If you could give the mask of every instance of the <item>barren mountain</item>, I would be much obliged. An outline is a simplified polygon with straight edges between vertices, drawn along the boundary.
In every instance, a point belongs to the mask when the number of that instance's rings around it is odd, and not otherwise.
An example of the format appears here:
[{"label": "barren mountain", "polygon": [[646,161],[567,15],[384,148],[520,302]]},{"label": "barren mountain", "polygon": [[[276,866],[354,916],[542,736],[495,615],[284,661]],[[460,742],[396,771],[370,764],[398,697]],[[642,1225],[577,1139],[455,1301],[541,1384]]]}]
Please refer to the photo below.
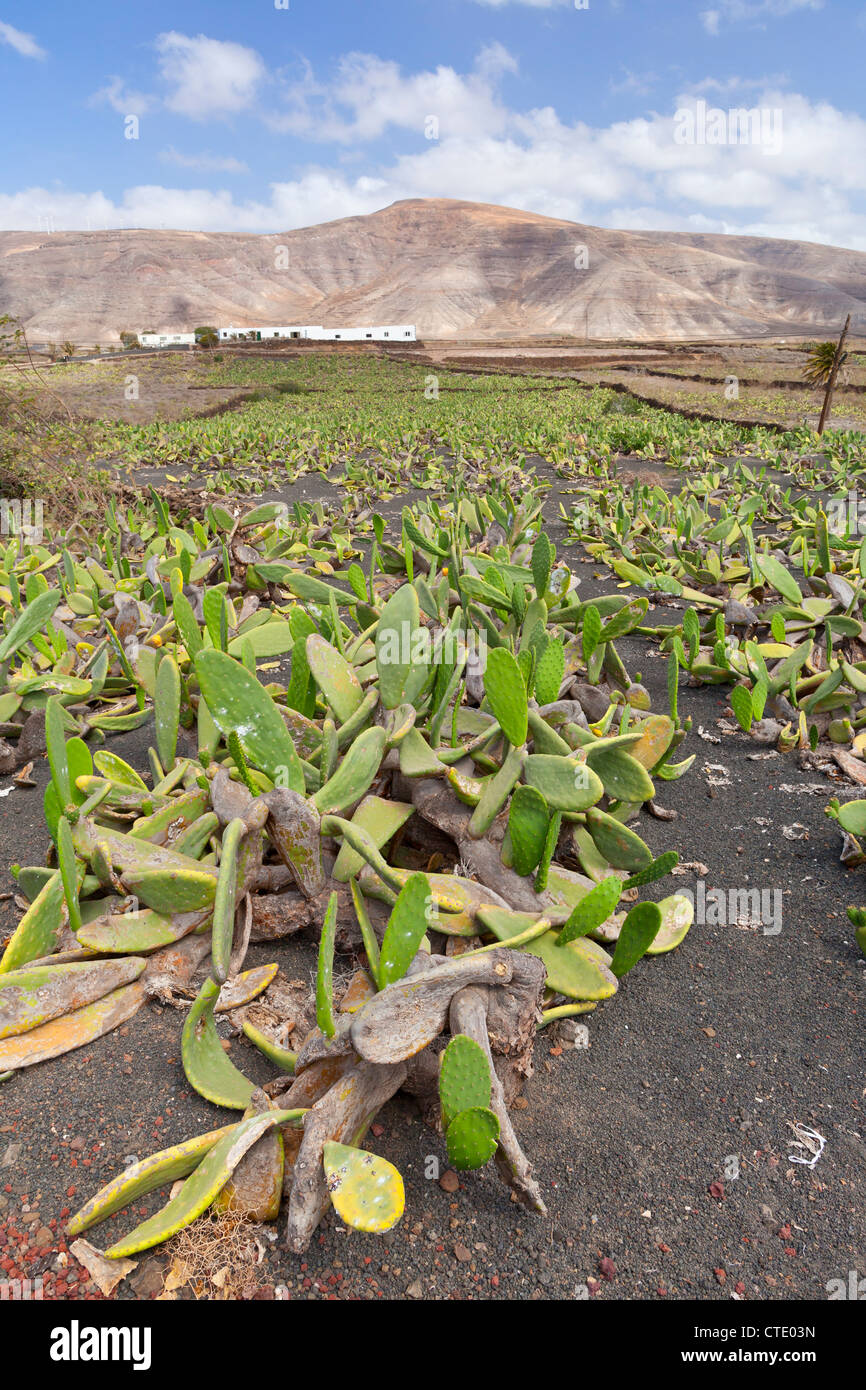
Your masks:
[{"label": "barren mountain", "polygon": [[379,212],[270,236],[139,230],[53,233],[0,232],[0,310],[22,319],[33,341],[113,342],[122,330],[188,330],[199,324],[236,325],[311,323],[332,326],[415,322],[420,338],[572,335],[597,339],[706,339],[836,331],[850,311],[853,333],[866,333],[866,253],[801,242],[736,236],[608,230],[485,204],[435,199],[399,202]]}]

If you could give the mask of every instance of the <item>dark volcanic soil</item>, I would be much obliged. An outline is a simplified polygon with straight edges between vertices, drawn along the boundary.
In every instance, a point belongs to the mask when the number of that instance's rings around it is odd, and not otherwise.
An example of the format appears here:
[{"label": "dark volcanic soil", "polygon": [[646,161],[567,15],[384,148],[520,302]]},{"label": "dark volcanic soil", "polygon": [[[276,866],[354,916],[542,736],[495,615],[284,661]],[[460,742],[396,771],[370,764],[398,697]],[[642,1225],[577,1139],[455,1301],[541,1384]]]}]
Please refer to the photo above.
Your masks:
[{"label": "dark volcanic soil", "polygon": [[[561,1050],[553,1027],[538,1034],[535,1072],[514,1121],[539,1176],[551,1214],[546,1221],[513,1204],[492,1171],[466,1175],[456,1193],[445,1192],[434,1176],[446,1168],[444,1140],[423,1125],[408,1099],[386,1106],[371,1145],[398,1165],[406,1181],[406,1215],[386,1238],[347,1233],[331,1213],[303,1258],[286,1253],[281,1225],[270,1229],[263,1263],[249,1270],[248,1295],[312,1298],[453,1298],[826,1299],[828,1281],[866,1274],[866,1078],[863,1063],[865,961],[856,947],[844,907],[866,899],[862,882],[839,865],[840,836],[823,811],[836,786],[820,772],[798,770],[797,754],[752,758],[765,750],[741,733],[725,734],[716,726],[726,700],[716,689],[682,690],[680,704],[695,722],[679,756],[696,753],[695,765],[680,782],[657,785],[659,803],[678,812],[670,824],[642,814],[638,829],[657,853],[675,846],[684,864],[706,864],[706,887],[780,890],[783,909],[778,935],[747,925],[696,924],[676,952],[640,963],[615,997],[584,1018],[590,1046]],[[129,1024],[91,1047],[19,1074],[0,1087],[0,1267],[46,1276],[60,1298],[94,1290],[71,1256],[66,1265],[54,1229],[127,1161],[226,1122],[226,1114],[189,1090],[180,1061],[181,1011],[147,1006]],[[39,790],[15,790],[0,800],[0,829],[9,859],[42,863],[46,842],[40,805],[48,764],[37,765]],[[277,960],[288,978],[308,978],[314,963],[313,944],[296,940],[252,949],[248,964]],[[117,1298],[148,1297],[160,1291],[170,1258],[158,1247],[118,1289]],[[620,645],[630,670],[641,669],[659,710],[665,709],[664,664],[636,643]],[[157,1194],[87,1235],[102,1248],[165,1200]],[[813,1169],[794,1162],[794,1121],[813,1127],[827,1142]],[[230,1056],[252,1078],[268,1080],[271,1068],[245,1040],[233,1040]],[[148,728],[113,742],[119,753],[140,763],[151,735]],[[697,883],[693,870],[654,887],[658,897]],[[594,566],[576,565],[588,592],[611,589],[593,580]],[[1,903],[0,934],[12,927],[17,914],[9,901]],[[551,537],[562,544],[552,496],[546,509]],[[709,787],[705,764],[721,765],[720,786]]]}]

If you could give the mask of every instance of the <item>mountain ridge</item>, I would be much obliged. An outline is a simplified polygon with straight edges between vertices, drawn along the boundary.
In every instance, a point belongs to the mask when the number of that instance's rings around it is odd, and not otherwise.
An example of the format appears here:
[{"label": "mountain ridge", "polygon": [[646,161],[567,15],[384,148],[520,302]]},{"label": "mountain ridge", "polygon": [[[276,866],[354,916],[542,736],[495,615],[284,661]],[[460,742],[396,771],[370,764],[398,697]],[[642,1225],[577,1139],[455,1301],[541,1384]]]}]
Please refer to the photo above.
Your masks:
[{"label": "mountain ridge", "polygon": [[866,253],[814,243],[711,233],[640,231],[600,228],[495,205],[444,199],[406,199],[374,213],[348,217],[287,232],[262,234],[136,229],[56,233],[0,232],[0,311],[21,318],[32,340],[114,342],[122,330],[182,331],[204,322],[241,328],[262,324],[320,323],[327,327],[414,321],[420,338],[566,336],[644,341],[831,334],[851,312],[853,334],[866,334]]}]

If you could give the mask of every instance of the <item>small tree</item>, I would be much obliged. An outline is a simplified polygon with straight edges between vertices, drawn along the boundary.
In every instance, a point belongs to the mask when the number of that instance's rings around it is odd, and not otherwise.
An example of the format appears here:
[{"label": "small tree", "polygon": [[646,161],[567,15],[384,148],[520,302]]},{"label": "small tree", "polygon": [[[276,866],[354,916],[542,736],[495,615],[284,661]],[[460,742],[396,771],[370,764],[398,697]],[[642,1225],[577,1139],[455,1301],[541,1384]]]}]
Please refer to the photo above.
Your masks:
[{"label": "small tree", "polygon": [[197,347],[204,349],[211,349],[219,345],[219,334],[217,329],[212,326],[201,326],[194,329],[194,333]]},{"label": "small tree", "polygon": [[811,344],[802,374],[809,385],[814,388],[826,387],[835,359],[837,344],[834,340]]},{"label": "small tree", "polygon": [[64,357],[74,357],[76,350],[76,344],[69,340],[65,340],[61,346],[61,351]]},{"label": "small tree", "polygon": [[140,342],[137,334],[128,330],[120,331],[120,340],[123,350],[131,350],[140,347]]},{"label": "small tree", "polygon": [[847,318],[838,342],[826,341],[814,344],[809,352],[803,374],[808,384],[814,388],[825,387],[825,395],[817,430],[818,436],[822,435],[831,409],[833,395],[841,368],[847,357],[844,347],[850,323],[850,313]]}]

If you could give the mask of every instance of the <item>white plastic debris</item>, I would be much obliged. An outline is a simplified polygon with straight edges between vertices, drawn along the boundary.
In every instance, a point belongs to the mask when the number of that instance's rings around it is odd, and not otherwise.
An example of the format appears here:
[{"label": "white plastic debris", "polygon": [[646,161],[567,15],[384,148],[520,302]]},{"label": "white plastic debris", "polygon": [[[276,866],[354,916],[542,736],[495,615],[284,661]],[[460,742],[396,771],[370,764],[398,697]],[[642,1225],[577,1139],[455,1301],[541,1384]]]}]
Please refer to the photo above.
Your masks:
[{"label": "white plastic debris", "polygon": [[795,1155],[789,1155],[787,1161],[813,1168],[821,1156],[826,1144],[826,1138],[820,1135],[817,1131],[798,1122],[788,1122],[789,1126],[797,1136],[793,1146],[808,1151],[811,1156],[807,1158]]}]

